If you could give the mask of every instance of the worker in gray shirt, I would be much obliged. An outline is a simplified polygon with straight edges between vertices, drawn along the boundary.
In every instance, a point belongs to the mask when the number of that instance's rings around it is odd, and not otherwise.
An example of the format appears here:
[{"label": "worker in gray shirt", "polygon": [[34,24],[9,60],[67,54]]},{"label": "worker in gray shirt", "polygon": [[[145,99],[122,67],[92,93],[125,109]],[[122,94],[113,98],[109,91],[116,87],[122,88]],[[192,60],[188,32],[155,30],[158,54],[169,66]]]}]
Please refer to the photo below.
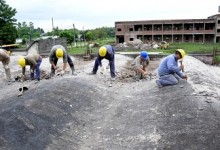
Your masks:
[{"label": "worker in gray shirt", "polygon": [[149,57],[147,52],[145,51],[141,51],[140,55],[137,56],[134,60],[131,65],[132,69],[136,72],[136,74],[135,78],[140,79],[145,78],[148,74],[149,76],[149,74],[146,69],[146,68],[149,64]]},{"label": "worker in gray shirt", "polygon": [[51,64],[51,76],[54,76],[55,74],[55,70],[56,70],[60,67],[56,66],[59,58],[63,58],[63,67],[61,73],[63,75],[65,73],[67,65],[67,61],[72,71],[72,75],[76,75],[74,73],[74,66],[73,62],[71,58],[68,54],[65,48],[61,45],[56,45],[54,46],[53,46],[50,52],[49,56],[49,60]]}]

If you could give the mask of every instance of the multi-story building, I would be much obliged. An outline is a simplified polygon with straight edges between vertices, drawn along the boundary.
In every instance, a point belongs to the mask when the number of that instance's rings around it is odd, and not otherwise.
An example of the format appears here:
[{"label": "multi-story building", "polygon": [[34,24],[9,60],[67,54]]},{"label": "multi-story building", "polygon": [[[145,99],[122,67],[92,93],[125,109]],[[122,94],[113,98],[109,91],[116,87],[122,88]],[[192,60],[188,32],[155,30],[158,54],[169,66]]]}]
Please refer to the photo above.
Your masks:
[{"label": "multi-story building", "polygon": [[135,21],[121,21],[115,22],[116,42],[118,43],[122,43],[128,41],[132,41],[135,39],[139,39],[143,41],[145,43],[149,41],[155,41],[157,42],[166,41],[170,43],[178,42],[182,43],[187,42],[196,43],[194,42],[203,43],[220,43],[220,14],[216,14],[216,15],[211,16],[206,19],[196,19],[162,20],[157,20]]}]

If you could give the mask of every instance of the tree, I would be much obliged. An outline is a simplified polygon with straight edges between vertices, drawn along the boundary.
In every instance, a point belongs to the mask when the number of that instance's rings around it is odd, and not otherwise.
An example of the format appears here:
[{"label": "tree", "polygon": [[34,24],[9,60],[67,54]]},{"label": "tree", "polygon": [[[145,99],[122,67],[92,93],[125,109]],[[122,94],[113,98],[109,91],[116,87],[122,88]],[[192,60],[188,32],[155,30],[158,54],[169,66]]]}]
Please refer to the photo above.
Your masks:
[{"label": "tree", "polygon": [[92,32],[91,31],[87,31],[85,37],[87,40],[88,41],[94,40],[94,36]]},{"label": "tree", "polygon": [[59,35],[62,39],[63,37],[66,38],[68,44],[71,44],[72,43],[74,39],[73,34],[74,33],[67,30],[63,30],[65,31],[61,31]]},{"label": "tree", "polygon": [[18,22],[17,27],[18,33],[18,37],[24,39],[22,40],[26,41],[26,39],[30,39],[39,38],[41,35],[42,34],[44,33],[44,30],[38,27],[37,29],[34,28],[34,24],[33,22],[29,22],[29,26],[26,22],[19,23],[21,22]]},{"label": "tree", "polygon": [[17,35],[17,31],[15,26],[14,26],[17,20],[14,18],[13,18],[17,12],[16,9],[14,9],[8,5],[6,4],[5,0],[0,0],[0,42],[1,40],[3,44],[7,44],[14,43],[16,39]]}]

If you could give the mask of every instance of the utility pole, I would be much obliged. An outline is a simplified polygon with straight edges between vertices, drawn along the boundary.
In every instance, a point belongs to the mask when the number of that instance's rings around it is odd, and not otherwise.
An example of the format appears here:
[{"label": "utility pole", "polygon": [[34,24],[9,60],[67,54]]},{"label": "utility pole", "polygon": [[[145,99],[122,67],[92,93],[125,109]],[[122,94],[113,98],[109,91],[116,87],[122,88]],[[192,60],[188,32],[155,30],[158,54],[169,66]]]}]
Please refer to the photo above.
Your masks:
[{"label": "utility pole", "polygon": [[52,35],[53,33],[52,37],[53,41],[53,47],[55,44],[54,33],[54,29],[53,16],[52,18]]},{"label": "utility pole", "polygon": [[83,28],[83,33],[84,45],[86,44],[85,34],[84,29],[84,25]]},{"label": "utility pole", "polygon": [[75,33],[75,25],[73,23],[73,30],[74,42],[74,46],[76,46],[76,45],[75,42],[76,44]]}]

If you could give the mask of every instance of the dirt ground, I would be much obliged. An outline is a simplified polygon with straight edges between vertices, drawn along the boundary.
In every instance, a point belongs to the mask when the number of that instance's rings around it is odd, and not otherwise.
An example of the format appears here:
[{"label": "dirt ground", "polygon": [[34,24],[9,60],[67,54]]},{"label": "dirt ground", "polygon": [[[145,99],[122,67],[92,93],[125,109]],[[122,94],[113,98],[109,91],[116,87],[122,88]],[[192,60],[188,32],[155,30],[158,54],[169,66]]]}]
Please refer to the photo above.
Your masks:
[{"label": "dirt ground", "polygon": [[[47,80],[43,79],[37,84],[27,81],[23,83],[18,82],[8,85],[2,68],[0,74],[1,79],[0,102],[0,149],[6,150],[10,149],[25,150],[39,150],[43,149],[50,150],[57,150],[61,149],[68,150],[124,150],[167,149],[219,149],[220,131],[219,127],[220,125],[219,117],[220,113],[220,89],[220,68],[209,66],[192,57],[187,56],[184,60],[185,68],[186,73],[189,77],[188,81],[182,81],[179,85],[161,88],[158,88],[155,83],[156,77],[156,69],[160,60],[150,61],[149,71],[154,75],[149,79],[137,81],[132,78],[133,72],[129,66],[133,59],[122,55],[116,55],[116,66],[117,78],[112,87],[109,87],[110,82],[110,74],[107,68],[102,75],[99,70],[96,75],[88,75],[94,65],[94,60],[88,61],[84,61],[78,57],[73,57],[77,75],[73,76],[68,72],[62,77],[56,77]],[[20,69],[16,62],[19,56],[12,56],[10,65],[12,74],[16,76],[20,74]],[[46,73],[50,73],[50,67],[48,58],[44,58],[41,67]],[[25,91],[22,96],[17,97],[19,87],[26,86],[30,89]],[[103,60],[104,67],[109,63]],[[62,66],[60,60],[58,66]]]}]

